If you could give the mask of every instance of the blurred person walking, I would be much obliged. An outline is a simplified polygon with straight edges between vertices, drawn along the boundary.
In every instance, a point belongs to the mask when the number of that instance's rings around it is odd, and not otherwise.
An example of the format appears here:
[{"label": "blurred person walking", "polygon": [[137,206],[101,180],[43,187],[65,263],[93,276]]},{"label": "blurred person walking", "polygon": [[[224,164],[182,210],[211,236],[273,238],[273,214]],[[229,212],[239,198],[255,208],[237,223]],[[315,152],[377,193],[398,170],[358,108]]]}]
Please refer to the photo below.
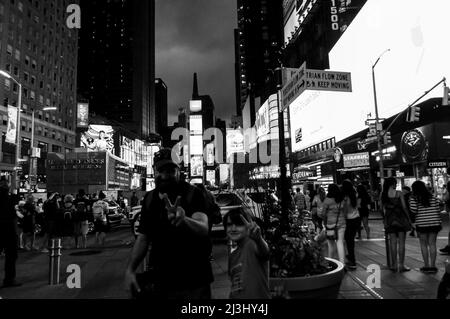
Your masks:
[{"label": "blurred person walking", "polygon": [[25,204],[23,207],[23,216],[24,214],[23,223],[23,240],[24,250],[30,251],[34,249],[35,233],[35,228],[36,218],[37,212],[34,198],[31,194],[27,196]]},{"label": "blurred person walking", "polygon": [[[357,186],[357,192],[358,208],[362,224],[363,227],[366,233],[367,239],[370,239],[370,235],[369,218],[371,203],[371,199],[367,191],[367,188],[363,185],[361,184]],[[361,238],[361,226],[358,231],[359,236],[357,237]]]},{"label": "blurred person walking", "polygon": [[346,225],[345,215],[343,201],[343,195],[338,185],[334,184],[328,185],[328,193],[323,205],[323,218],[327,233],[328,253],[329,258],[336,258],[335,256],[337,251],[338,260],[345,265],[345,251],[344,240]]},{"label": "blurred person walking", "polygon": [[66,243],[66,249],[73,248],[71,243],[74,236],[74,225],[76,210],[73,203],[75,198],[71,195],[66,195],[64,198],[63,219],[62,224],[62,232],[63,242]]},{"label": "blurred person walking", "polygon": [[96,238],[96,245],[104,247],[106,238],[106,234],[109,230],[108,207],[108,203],[104,200],[107,196],[101,191],[99,195],[97,201],[93,203],[92,207],[92,211],[94,218],[94,230]]},{"label": "blurred person walking", "polygon": [[403,272],[411,270],[404,264],[405,258],[405,247],[406,233],[412,229],[412,225],[404,197],[402,192],[396,190],[397,182],[395,178],[392,177],[385,179],[381,197],[385,230],[389,237],[389,246],[392,264],[390,269],[395,272]]},{"label": "blurred person walking", "polygon": [[[443,195],[444,206],[447,213],[450,213],[450,181],[449,181],[446,186],[445,191]],[[448,239],[448,243],[444,248],[440,249],[440,251],[442,254],[449,255],[450,253],[450,232],[449,230]]]},{"label": "blurred person walking", "polygon": [[342,184],[343,205],[345,214],[346,225],[345,238],[347,249],[347,257],[348,261],[346,264],[347,268],[351,270],[355,270],[357,268],[356,264],[355,249],[355,238],[357,233],[361,226],[361,221],[359,213],[358,204],[357,194],[355,189],[351,181],[345,180]]},{"label": "blurred person walking", "polygon": [[80,248],[87,249],[87,235],[89,230],[88,213],[90,209],[90,201],[86,195],[84,189],[80,189],[75,199],[74,204],[76,211],[76,222],[74,226],[75,234],[74,232],[75,240],[75,244],[76,248]]},{"label": "blurred person walking", "polygon": [[16,227],[17,219],[13,196],[9,194],[9,185],[7,180],[3,177],[0,181],[0,200],[2,207],[0,210],[0,250],[4,249],[5,261],[4,272],[3,287],[11,287],[20,286],[21,284],[16,281],[16,263],[18,255],[17,250],[17,231]]},{"label": "blurred person walking", "polygon": [[323,223],[324,211],[323,213],[324,206],[324,202],[326,198],[326,193],[324,188],[323,187],[319,187],[318,189],[318,193],[315,195],[311,205],[312,211],[312,219],[314,223],[315,227],[315,230],[319,229],[321,231],[323,228]]},{"label": "blurred person walking", "polygon": [[437,249],[436,246],[437,235],[442,228],[442,223],[440,213],[440,208],[438,199],[433,195],[422,181],[415,181],[412,186],[412,195],[410,199],[410,208],[415,219],[416,229],[419,237],[422,255],[424,262],[424,266],[420,270],[426,273],[436,273],[438,270],[436,266]]}]

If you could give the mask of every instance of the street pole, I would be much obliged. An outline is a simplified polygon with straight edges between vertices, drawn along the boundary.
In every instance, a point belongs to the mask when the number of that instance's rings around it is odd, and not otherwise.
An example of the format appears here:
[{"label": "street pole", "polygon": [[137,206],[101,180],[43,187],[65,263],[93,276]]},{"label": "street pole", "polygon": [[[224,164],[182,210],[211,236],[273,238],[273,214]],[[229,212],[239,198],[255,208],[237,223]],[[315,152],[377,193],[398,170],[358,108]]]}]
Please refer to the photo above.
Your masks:
[{"label": "street pole", "polygon": [[[376,128],[377,143],[379,156],[380,157],[379,162],[380,186],[381,191],[383,190],[384,178],[384,170],[383,155],[382,140],[381,131],[379,130],[380,122],[378,107],[376,87],[375,72],[375,68],[378,63],[383,55],[391,50],[389,49],[381,54],[375,63],[372,67],[372,75],[373,85],[374,97]],[[387,263],[387,268],[392,268],[392,260],[391,256],[389,238],[387,233],[385,229],[385,244]],[[383,217],[384,216],[383,207],[381,200],[379,206],[382,212]]]},{"label": "street pole", "polygon": [[16,167],[14,168],[15,174],[14,173],[15,179],[15,185],[17,193],[18,196],[20,192],[20,182],[19,169],[19,165],[21,154],[21,115],[22,93],[22,85],[17,81],[13,78],[12,78],[18,85],[19,87],[18,106],[17,113],[18,111],[17,122],[17,134],[16,155]]},{"label": "street pole", "polygon": [[278,123],[279,131],[279,155],[280,177],[281,209],[282,217],[283,215],[282,227],[288,227],[289,217],[289,210],[290,196],[288,192],[287,186],[288,182],[287,176],[286,149],[284,125],[284,112],[282,103],[280,101],[282,85],[282,68],[277,68],[275,74],[277,82],[277,99],[279,119]]}]

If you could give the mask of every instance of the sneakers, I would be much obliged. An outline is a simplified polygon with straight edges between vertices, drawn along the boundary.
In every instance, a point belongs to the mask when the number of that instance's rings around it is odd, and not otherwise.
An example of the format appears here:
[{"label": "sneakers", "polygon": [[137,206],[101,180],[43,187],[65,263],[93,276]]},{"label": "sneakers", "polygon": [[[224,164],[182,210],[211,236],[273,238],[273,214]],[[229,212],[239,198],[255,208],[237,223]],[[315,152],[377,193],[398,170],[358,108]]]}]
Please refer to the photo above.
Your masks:
[{"label": "sneakers", "polygon": [[423,267],[419,269],[421,270],[420,271],[424,273],[437,273],[438,271],[439,270],[435,267]]},{"label": "sneakers", "polygon": [[348,262],[346,264],[346,268],[349,270],[356,270],[357,268],[357,267],[356,263]]},{"label": "sneakers", "polygon": [[447,246],[442,249],[438,250],[443,254],[450,254],[450,246],[447,245]]}]

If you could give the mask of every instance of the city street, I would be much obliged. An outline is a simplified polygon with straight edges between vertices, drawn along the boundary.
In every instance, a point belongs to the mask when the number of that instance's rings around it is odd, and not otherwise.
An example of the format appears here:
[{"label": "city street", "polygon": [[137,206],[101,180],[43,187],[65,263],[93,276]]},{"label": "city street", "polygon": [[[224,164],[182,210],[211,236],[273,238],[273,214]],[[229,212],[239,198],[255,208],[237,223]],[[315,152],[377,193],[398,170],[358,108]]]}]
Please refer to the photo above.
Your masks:
[{"label": "city street", "polygon": [[[61,259],[61,285],[48,286],[48,270],[49,258],[47,254],[34,252],[20,252],[17,268],[18,279],[24,286],[14,288],[0,289],[0,297],[4,299],[127,299],[128,297],[123,285],[123,276],[134,239],[130,231],[129,226],[125,221],[121,227],[108,234],[106,248],[102,249],[92,248],[86,250],[65,250]],[[386,261],[383,234],[380,220],[378,214],[373,214],[370,223],[374,239],[368,240],[358,240],[356,246],[358,270],[347,273],[341,285],[339,299],[435,299],[439,282],[444,273],[443,265],[448,256],[439,255],[436,263],[440,271],[436,274],[423,274],[418,269],[423,266],[418,238],[407,237],[406,254],[406,264],[413,269],[409,272],[394,274],[385,267]],[[213,299],[228,299],[230,284],[227,273],[227,252],[226,241],[222,238],[214,238],[214,257],[212,264],[215,280],[212,286]],[[67,265],[75,264],[81,267],[81,289],[69,289],[66,284],[66,280],[69,275],[66,271]],[[381,267],[381,288],[370,289],[367,285],[367,278],[371,273],[367,272],[367,267],[374,264]],[[447,216],[442,230],[438,239],[438,249],[446,245],[449,227]],[[94,239],[91,235],[88,244],[92,247]],[[0,264],[3,265],[3,257],[0,257]],[[363,230],[362,235],[366,236]]]}]

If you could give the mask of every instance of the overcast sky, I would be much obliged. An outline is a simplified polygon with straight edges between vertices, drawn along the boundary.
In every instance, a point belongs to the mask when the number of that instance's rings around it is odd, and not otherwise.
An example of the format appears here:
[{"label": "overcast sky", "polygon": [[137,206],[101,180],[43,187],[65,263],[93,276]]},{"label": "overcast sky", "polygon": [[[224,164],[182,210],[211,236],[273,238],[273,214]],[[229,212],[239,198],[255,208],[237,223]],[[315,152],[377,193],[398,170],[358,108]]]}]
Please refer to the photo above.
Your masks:
[{"label": "overcast sky", "polygon": [[162,78],[168,87],[169,126],[176,121],[179,107],[187,107],[192,96],[193,80],[193,74],[197,71],[199,82],[199,94],[204,95],[210,95],[215,103],[216,116],[229,122],[236,109],[234,74],[234,37],[233,32],[237,25],[236,0],[156,0],[156,77]]}]

